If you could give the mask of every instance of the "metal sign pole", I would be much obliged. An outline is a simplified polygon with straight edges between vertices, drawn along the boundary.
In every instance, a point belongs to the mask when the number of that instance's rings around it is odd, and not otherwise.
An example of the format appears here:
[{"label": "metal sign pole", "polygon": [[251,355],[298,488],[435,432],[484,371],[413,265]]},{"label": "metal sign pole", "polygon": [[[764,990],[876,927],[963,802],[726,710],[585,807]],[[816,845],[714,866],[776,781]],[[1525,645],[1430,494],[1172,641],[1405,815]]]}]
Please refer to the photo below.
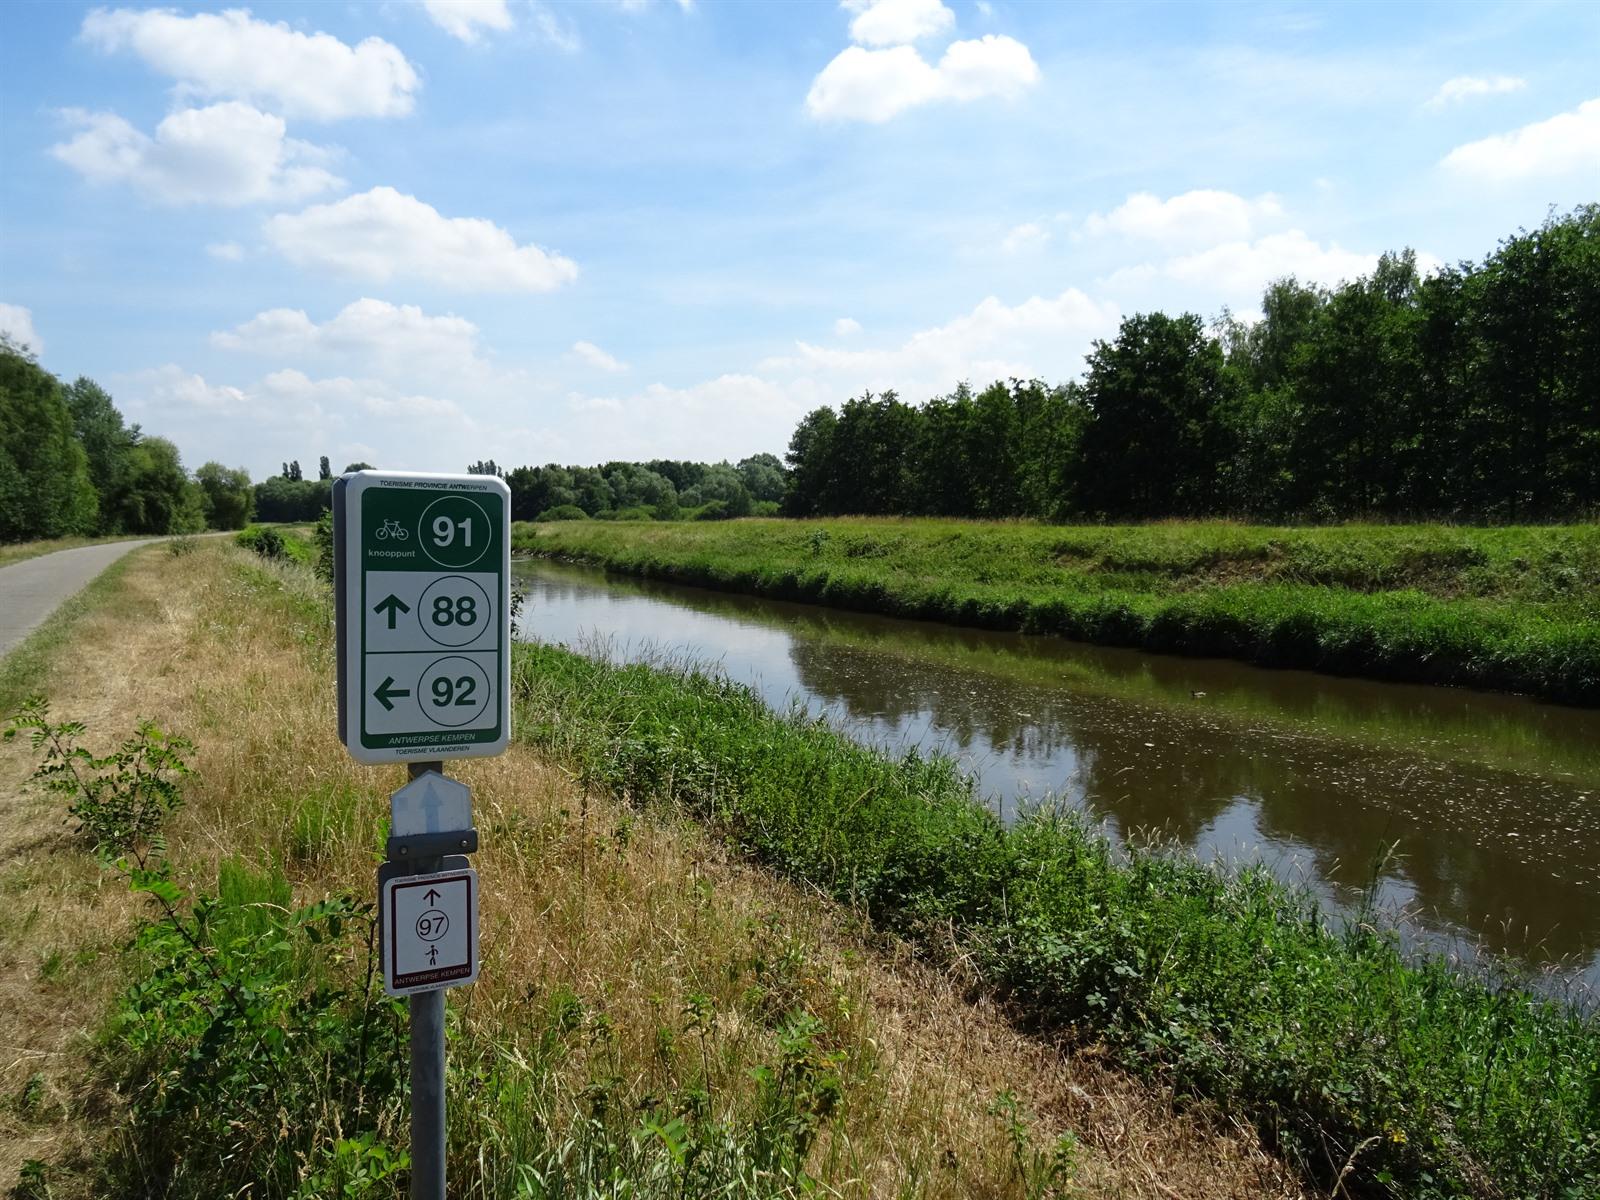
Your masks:
[{"label": "metal sign pole", "polygon": [[[445,1200],[446,1169],[445,1164],[445,989],[417,993],[408,997],[410,1022],[411,1150],[410,1200]],[[419,859],[410,864],[415,874],[435,873],[443,867],[442,857]],[[429,770],[444,774],[443,762],[408,763],[409,778],[415,780]]]},{"label": "metal sign pole", "polygon": [[446,1200],[445,991],[478,978],[479,879],[466,856],[479,849],[468,787],[443,775],[445,760],[503,754],[510,738],[510,492],[498,477],[364,471],[343,475],[333,486],[339,736],[357,762],[406,762],[410,781],[392,795],[386,861],[378,868],[379,930],[385,994],[407,997],[410,1017],[410,1200]]}]

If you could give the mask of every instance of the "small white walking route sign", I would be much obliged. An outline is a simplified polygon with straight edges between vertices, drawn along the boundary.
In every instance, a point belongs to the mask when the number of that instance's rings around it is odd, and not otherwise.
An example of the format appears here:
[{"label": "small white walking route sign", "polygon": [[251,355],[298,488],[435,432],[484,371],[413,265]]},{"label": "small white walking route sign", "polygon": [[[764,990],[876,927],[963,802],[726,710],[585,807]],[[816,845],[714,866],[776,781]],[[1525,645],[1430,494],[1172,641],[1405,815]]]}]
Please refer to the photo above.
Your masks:
[{"label": "small white walking route sign", "polygon": [[398,996],[473,983],[478,973],[478,933],[477,874],[472,868],[392,878],[383,883],[380,914],[385,993]]}]

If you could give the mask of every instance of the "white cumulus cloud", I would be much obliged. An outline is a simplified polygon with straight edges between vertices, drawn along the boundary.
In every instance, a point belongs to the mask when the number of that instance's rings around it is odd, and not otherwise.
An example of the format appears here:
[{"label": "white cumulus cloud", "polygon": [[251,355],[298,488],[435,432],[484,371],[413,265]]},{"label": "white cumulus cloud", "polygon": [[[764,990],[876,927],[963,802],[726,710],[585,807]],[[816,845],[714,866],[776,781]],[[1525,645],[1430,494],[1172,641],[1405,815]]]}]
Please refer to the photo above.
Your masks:
[{"label": "white cumulus cloud", "polygon": [[1001,247],[1002,251],[1008,254],[1014,254],[1027,249],[1039,249],[1050,240],[1050,231],[1035,222],[1027,222],[1015,226],[1002,238]]},{"label": "white cumulus cloud", "polygon": [[898,345],[876,348],[844,349],[797,342],[798,354],[771,359],[761,364],[762,370],[825,372],[847,389],[897,387],[905,393],[945,391],[964,378],[986,383],[997,378],[1041,376],[1052,379],[1070,378],[1081,371],[1083,355],[1093,338],[1114,333],[1120,313],[1114,304],[1096,302],[1075,287],[1052,297],[1034,296],[1012,306],[991,295],[970,311],[941,325],[918,331]]},{"label": "white cumulus cloud", "polygon": [[115,113],[69,110],[62,115],[79,129],[75,136],[52,147],[50,153],[94,183],[127,183],[159,202],[173,204],[212,203],[226,205],[297,202],[340,186],[342,182],[322,165],[328,153],[308,143],[286,137],[284,120],[235,100],[197,109],[184,109],[164,117],[150,137]]},{"label": "white cumulus cloud", "polygon": [[1219,288],[1233,290],[1247,289],[1257,294],[1272,280],[1292,275],[1301,281],[1331,286],[1369,274],[1377,264],[1378,255],[1347,251],[1334,242],[1323,246],[1298,229],[1271,235],[1249,242],[1230,242],[1174,259],[1165,267],[1167,276],[1185,282],[1214,281]]},{"label": "white cumulus cloud", "polygon": [[553,290],[575,279],[579,270],[571,260],[531,244],[519,245],[508,231],[483,218],[446,218],[430,205],[386,186],[330,203],[312,206],[296,214],[277,214],[265,223],[266,238],[283,255],[296,265],[328,269],[352,277],[378,282],[406,276],[461,290],[492,292],[539,292]]},{"label": "white cumulus cloud", "polygon": [[[312,438],[326,437],[326,430],[353,427],[372,433],[371,419],[407,419],[411,423],[401,428],[405,437],[426,439],[429,422],[446,422],[453,435],[478,427],[455,401],[395,387],[386,382],[338,376],[317,379],[291,367],[271,372],[246,388],[214,383],[171,362],[161,366],[127,376],[131,411],[237,422],[244,418],[263,429],[312,432]],[[290,459],[305,452],[291,447]]]},{"label": "white cumulus cloud", "polygon": [[1580,104],[1575,110],[1455,148],[1442,161],[1442,166],[1463,176],[1491,182],[1504,182],[1567,175],[1582,171],[1591,172],[1591,178],[1600,177],[1600,97]]},{"label": "white cumulus cloud", "polygon": [[1250,237],[1262,221],[1282,216],[1282,208],[1275,196],[1268,194],[1252,200],[1227,191],[1198,188],[1163,200],[1149,192],[1134,193],[1121,205],[1106,214],[1091,214],[1084,222],[1084,232],[1094,236],[1114,235],[1169,244],[1204,244]]},{"label": "white cumulus cloud", "polygon": [[1426,108],[1439,109],[1477,97],[1483,96],[1507,94],[1521,90],[1526,87],[1526,80],[1514,76],[1498,75],[1494,76],[1458,76],[1446,81],[1426,103]]},{"label": "white cumulus cloud", "polygon": [[587,365],[608,373],[620,373],[628,370],[628,366],[593,343],[585,340],[581,340],[574,343],[571,349],[572,354]]},{"label": "white cumulus cloud", "polygon": [[106,52],[131,51],[157,71],[175,80],[181,94],[209,98],[233,98],[267,106],[288,116],[325,121],[351,117],[403,115],[411,111],[420,78],[399,48],[374,36],[352,46],[327,33],[302,34],[285,23],[256,20],[246,8],[187,15],[172,9],[144,9],[95,9],[83,20],[82,37],[90,44]]},{"label": "white cumulus cloud", "polygon": [[[315,379],[298,370],[284,369],[266,375],[256,390],[258,402],[274,406],[305,407],[359,421],[365,418],[401,418],[431,420],[447,420],[459,428],[472,423],[456,401],[415,392],[396,389],[380,382],[341,376]],[[426,431],[427,425],[413,426],[413,432]]]},{"label": "white cumulus cloud", "polygon": [[426,13],[438,26],[457,39],[469,43],[476,43],[486,30],[501,32],[509,31],[513,26],[513,18],[505,0],[421,0]]},{"label": "white cumulus cloud", "polygon": [[[1250,240],[1234,240],[1156,262],[1119,269],[1103,282],[1115,294],[1138,296],[1142,301],[1174,311],[1173,291],[1183,294],[1181,304],[1206,313],[1224,305],[1246,316],[1256,310],[1267,284],[1291,275],[1303,283],[1332,287],[1370,274],[1377,264],[1379,255],[1347,250],[1335,242],[1321,244],[1298,228]],[[1425,274],[1440,264],[1432,255],[1418,252],[1418,269]]]},{"label": "white cumulus cloud", "polygon": [[873,46],[886,46],[910,44],[923,38],[945,33],[955,25],[955,14],[939,0],[843,0],[842,7],[856,14],[850,24],[850,35],[855,42]]},{"label": "white cumulus cloud", "polygon": [[692,457],[702,460],[736,459],[783,446],[801,415],[823,403],[837,403],[838,396],[809,381],[779,381],[748,373],[729,373],[681,388],[656,382],[636,391],[618,395],[569,394],[565,405],[572,415],[551,443],[540,447],[546,455],[568,461],[603,461],[610,458],[633,459]]},{"label": "white cumulus cloud", "polygon": [[43,353],[43,344],[34,327],[31,310],[26,307],[0,302],[0,334],[10,339],[15,345],[27,349],[36,357]]},{"label": "white cumulus cloud", "polygon": [[160,367],[138,372],[127,378],[135,393],[130,404],[131,408],[163,412],[192,411],[219,413],[239,413],[251,408],[249,395],[237,387],[210,384],[199,374],[187,371],[176,364],[169,363]]},{"label": "white cumulus cloud", "polygon": [[479,330],[471,321],[454,315],[434,316],[413,305],[396,305],[379,299],[363,298],[351,303],[325,322],[317,324],[303,310],[284,308],[266,310],[231,330],[211,334],[211,343],[218,348],[283,358],[320,357],[355,363],[372,370],[397,374],[457,372],[483,366],[479,356]]},{"label": "white cumulus cloud", "polygon": [[850,317],[839,317],[833,324],[833,331],[835,336],[842,337],[854,336],[862,331],[861,323]]},{"label": "white cumulus cloud", "polygon": [[808,112],[818,120],[856,120],[881,123],[909,109],[938,100],[970,101],[988,97],[1014,98],[1039,80],[1039,70],[1026,46],[1003,35],[986,35],[978,39],[952,43],[936,65],[930,65],[914,47],[902,45],[880,50],[851,45],[834,58],[815,78],[805,101]]}]

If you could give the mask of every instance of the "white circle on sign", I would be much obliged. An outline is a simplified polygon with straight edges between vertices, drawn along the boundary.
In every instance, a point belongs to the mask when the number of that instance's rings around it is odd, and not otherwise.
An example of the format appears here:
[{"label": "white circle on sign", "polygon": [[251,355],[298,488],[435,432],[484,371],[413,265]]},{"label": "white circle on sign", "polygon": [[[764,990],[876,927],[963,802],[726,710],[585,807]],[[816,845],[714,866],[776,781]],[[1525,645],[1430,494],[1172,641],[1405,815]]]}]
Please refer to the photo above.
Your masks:
[{"label": "white circle on sign", "polygon": [[462,569],[474,564],[487,550],[490,538],[490,524],[484,509],[472,498],[462,495],[447,495],[436,499],[425,508],[417,526],[420,542],[425,553],[436,563],[447,568]]},{"label": "white circle on sign", "polygon": [[466,646],[480,637],[486,629],[491,629],[492,607],[487,592],[476,582],[463,576],[445,576],[436,580],[424,591],[418,604],[417,617],[424,633],[437,644],[452,647]]},{"label": "white circle on sign", "polygon": [[447,656],[430,663],[418,680],[418,703],[427,719],[439,726],[456,727],[470,724],[487,712],[491,700],[490,683],[487,673],[471,659],[459,656]]}]

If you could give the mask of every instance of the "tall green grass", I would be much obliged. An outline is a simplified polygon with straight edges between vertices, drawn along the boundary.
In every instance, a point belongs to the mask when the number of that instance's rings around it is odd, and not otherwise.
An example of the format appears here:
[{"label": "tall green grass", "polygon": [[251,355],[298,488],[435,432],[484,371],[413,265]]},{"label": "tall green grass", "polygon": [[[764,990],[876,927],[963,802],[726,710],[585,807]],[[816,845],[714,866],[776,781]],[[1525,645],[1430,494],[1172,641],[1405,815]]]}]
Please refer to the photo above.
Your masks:
[{"label": "tall green grass", "polygon": [[1575,703],[1600,703],[1600,527],[1476,528],[1434,526],[1355,526],[1303,529],[1206,524],[1108,527],[1058,527],[927,520],[830,520],[644,526],[593,522],[517,527],[513,543],[521,552],[596,564],[624,573],[888,615],[1062,636],[1090,642],[1377,678],[1515,690]]},{"label": "tall green grass", "polygon": [[963,957],[1014,1004],[1019,1020],[1104,1041],[1126,1063],[1241,1113],[1317,1182],[1375,1195],[1588,1197],[1600,1193],[1600,1031],[1593,1019],[1505,980],[1462,973],[1440,959],[1408,960],[1393,933],[1371,918],[1336,926],[1261,870],[1227,876],[1176,854],[1138,849],[1121,855],[1071,817],[1038,813],[1008,831],[974,801],[971,782],[941,758],[885,759],[802,714],[774,715],[748,689],[702,673],[606,664],[551,647],[527,646],[515,658],[519,736],[565,760],[588,783],[635,799],[675,805],[711,823],[745,853],[865,911],[880,926],[915,941],[933,958]]}]

